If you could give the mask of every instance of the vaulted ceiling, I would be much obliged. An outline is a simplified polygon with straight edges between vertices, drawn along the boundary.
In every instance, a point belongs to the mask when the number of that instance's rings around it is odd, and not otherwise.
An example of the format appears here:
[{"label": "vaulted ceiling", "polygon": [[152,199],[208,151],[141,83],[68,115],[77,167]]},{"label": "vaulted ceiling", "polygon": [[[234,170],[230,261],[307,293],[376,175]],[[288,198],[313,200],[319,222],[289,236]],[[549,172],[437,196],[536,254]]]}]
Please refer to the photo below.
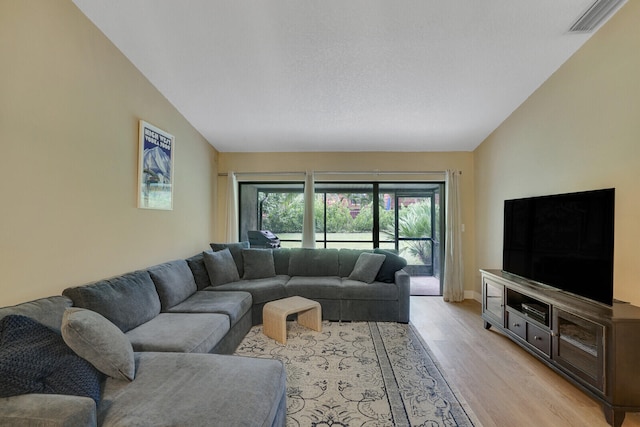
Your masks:
[{"label": "vaulted ceiling", "polygon": [[298,151],[466,151],[474,149],[594,34],[569,32],[570,27],[592,5],[594,0],[322,0],[268,0],[257,2],[210,0],[73,0],[77,6],[217,150],[225,152]]}]

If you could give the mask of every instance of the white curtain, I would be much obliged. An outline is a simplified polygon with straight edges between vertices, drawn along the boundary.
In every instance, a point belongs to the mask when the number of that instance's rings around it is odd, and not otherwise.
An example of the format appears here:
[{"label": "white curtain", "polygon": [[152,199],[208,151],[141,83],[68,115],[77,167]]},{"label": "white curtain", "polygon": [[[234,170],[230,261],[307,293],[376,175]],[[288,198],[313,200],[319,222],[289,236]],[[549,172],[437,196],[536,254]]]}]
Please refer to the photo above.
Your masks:
[{"label": "white curtain", "polygon": [[304,194],[304,208],[303,219],[302,242],[302,248],[315,248],[315,232],[314,209],[315,192],[314,189],[314,172],[307,172],[305,177]]},{"label": "white curtain", "polygon": [[237,178],[234,172],[230,171],[227,176],[227,211],[226,224],[227,222],[226,231],[226,242],[230,243],[234,242],[238,242],[239,238],[238,236],[239,232],[238,225],[238,193]]},{"label": "white curtain", "polygon": [[445,301],[452,302],[458,302],[464,300],[464,278],[462,248],[462,239],[460,201],[459,186],[460,172],[453,170],[447,170],[445,180],[445,189],[446,193],[445,206],[446,213],[445,236],[445,253],[444,268],[443,297]]}]

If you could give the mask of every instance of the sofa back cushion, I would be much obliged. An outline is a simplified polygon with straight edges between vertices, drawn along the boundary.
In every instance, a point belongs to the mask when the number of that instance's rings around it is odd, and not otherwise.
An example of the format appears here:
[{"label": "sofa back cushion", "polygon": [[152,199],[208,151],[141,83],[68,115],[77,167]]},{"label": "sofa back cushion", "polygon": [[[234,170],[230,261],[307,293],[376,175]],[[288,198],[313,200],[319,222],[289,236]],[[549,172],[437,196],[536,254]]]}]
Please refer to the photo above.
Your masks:
[{"label": "sofa back cushion", "polygon": [[[185,259],[193,275],[197,288],[197,290],[201,290],[211,285],[210,278],[205,265],[204,260],[204,256],[202,252],[187,259]],[[211,253],[213,251],[206,251]]]},{"label": "sofa back cushion", "polygon": [[291,250],[289,266],[289,276],[339,276],[339,261],[338,259],[339,249],[318,249],[296,248]]},{"label": "sofa back cushion", "polygon": [[65,309],[72,306],[72,300],[65,296],[50,296],[52,297],[42,298],[12,306],[0,308],[0,319],[9,315],[22,315],[30,318],[42,324],[59,333],[61,329],[62,319]]},{"label": "sofa back cushion", "polygon": [[82,286],[64,289],[63,295],[68,296],[73,302],[75,306],[92,310],[100,314],[116,325],[124,332],[128,331],[154,318],[160,313],[161,303],[153,281],[147,271],[137,271]]},{"label": "sofa back cushion", "polygon": [[275,270],[276,275],[289,275],[289,263],[290,259],[291,249],[287,248],[279,248],[273,250],[273,254]]},{"label": "sofa back cushion", "polygon": [[164,311],[182,302],[197,291],[197,287],[191,270],[185,260],[175,260],[151,267],[147,270],[154,283],[161,302],[161,309]]}]

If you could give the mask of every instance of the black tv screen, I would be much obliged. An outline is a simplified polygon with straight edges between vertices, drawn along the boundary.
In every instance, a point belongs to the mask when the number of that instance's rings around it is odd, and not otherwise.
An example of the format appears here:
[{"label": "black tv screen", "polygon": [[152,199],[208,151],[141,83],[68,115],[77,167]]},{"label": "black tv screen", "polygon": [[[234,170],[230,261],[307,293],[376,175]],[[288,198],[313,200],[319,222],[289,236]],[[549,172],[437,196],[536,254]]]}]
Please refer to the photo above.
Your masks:
[{"label": "black tv screen", "polygon": [[507,200],[504,204],[504,226],[503,267],[504,271],[608,305],[613,305],[613,266],[615,189],[610,189]]}]

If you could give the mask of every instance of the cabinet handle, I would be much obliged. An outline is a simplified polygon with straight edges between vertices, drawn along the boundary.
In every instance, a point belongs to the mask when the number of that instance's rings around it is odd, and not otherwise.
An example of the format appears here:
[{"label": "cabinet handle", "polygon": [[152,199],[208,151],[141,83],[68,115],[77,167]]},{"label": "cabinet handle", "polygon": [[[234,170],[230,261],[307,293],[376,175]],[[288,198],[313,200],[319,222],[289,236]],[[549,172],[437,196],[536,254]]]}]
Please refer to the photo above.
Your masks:
[{"label": "cabinet handle", "polygon": [[513,327],[520,327],[520,324],[519,323],[515,323],[514,322]]},{"label": "cabinet handle", "polygon": [[535,335],[534,336],[534,340],[542,340],[542,338]]}]

